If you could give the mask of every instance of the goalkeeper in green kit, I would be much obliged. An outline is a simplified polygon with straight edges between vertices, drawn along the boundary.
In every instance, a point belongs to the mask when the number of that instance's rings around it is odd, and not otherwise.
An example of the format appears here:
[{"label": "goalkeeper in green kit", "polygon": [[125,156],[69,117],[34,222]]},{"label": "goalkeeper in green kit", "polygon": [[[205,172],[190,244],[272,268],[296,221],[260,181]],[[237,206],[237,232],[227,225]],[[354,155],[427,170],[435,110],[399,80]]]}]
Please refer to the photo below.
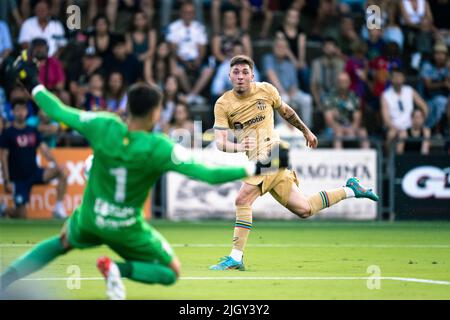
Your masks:
[{"label": "goalkeeper in green kit", "polygon": [[[85,112],[65,105],[42,85],[38,81],[38,67],[25,50],[15,63],[14,69],[20,81],[32,95],[37,105],[52,119],[73,128],[89,140],[94,153],[92,166],[82,202],[66,222],[60,234],[41,242],[9,266],[0,277],[2,291],[15,281],[37,271],[58,257],[74,249],[83,249],[106,244],[122,258],[124,262],[115,262],[107,257],[102,257],[97,260],[97,267],[106,279],[107,295],[110,299],[125,299],[125,289],[121,279],[125,277],[143,283],[169,285],[175,283],[180,273],[180,263],[166,240],[143,219],[144,203],[152,186],[161,175],[168,171],[175,171],[193,178],[213,184],[217,184],[240,179],[259,173],[274,162],[264,163],[250,163],[246,166],[215,167],[195,162],[187,150],[176,144],[164,135],[149,132],[160,117],[162,96],[158,88],[145,84],[135,84],[128,91],[128,119],[125,124],[117,115],[104,112]],[[287,152],[280,152],[276,160],[280,167],[287,167]]]}]

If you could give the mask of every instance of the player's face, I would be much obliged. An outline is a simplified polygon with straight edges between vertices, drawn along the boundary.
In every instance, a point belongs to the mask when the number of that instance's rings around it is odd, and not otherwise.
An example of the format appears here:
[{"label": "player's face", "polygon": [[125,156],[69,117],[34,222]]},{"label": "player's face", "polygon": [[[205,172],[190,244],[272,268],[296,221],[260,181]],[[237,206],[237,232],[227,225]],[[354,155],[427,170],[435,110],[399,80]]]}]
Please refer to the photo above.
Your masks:
[{"label": "player's face", "polygon": [[248,91],[251,83],[254,79],[254,74],[252,70],[249,65],[245,64],[237,64],[232,67],[230,73],[230,80],[233,86],[233,88],[238,94],[242,94]]}]

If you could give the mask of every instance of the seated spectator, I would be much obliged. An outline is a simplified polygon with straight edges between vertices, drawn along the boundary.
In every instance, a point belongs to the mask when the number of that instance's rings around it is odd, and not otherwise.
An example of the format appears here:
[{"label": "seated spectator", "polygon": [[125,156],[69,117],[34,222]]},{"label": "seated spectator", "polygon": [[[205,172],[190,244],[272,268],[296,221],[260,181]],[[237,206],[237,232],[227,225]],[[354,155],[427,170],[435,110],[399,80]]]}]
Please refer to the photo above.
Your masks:
[{"label": "seated spectator", "polygon": [[107,110],[111,112],[115,113],[121,116],[125,116],[127,109],[127,104],[128,100],[126,92],[127,90],[122,74],[118,72],[112,72],[109,76],[107,83],[106,94],[106,100]]},{"label": "seated spectator", "polygon": [[310,33],[311,37],[321,40],[327,38],[331,37],[335,39],[337,38],[339,31],[337,27],[339,23],[339,11],[338,4],[336,0],[320,0],[316,1],[308,1],[311,2],[318,2],[317,10],[315,14],[315,18],[312,23],[312,27]]},{"label": "seated spectator", "polygon": [[141,11],[145,12],[146,16],[152,21],[154,13],[154,8],[155,0],[107,0],[106,12],[108,19],[111,23],[110,29],[116,32],[121,34],[126,32],[127,25],[128,27],[132,19],[133,13],[137,11]]},{"label": "seated spectator", "polygon": [[298,71],[298,77],[300,81],[300,86],[304,92],[309,92],[309,70],[306,61],[306,45],[307,37],[305,31],[300,26],[300,11],[293,8],[290,8],[287,12],[283,21],[283,24],[277,29],[276,34],[277,37],[281,37],[288,41],[289,47],[288,56],[295,65]]},{"label": "seated spectator", "polygon": [[103,14],[99,14],[94,18],[93,23],[93,29],[89,31],[88,42],[89,47],[95,48],[95,52],[100,58],[104,59],[112,54],[112,46],[115,41],[116,35],[109,31],[110,25],[107,17]]},{"label": "seated spectator", "polygon": [[63,48],[66,46],[67,42],[65,38],[65,33],[64,28],[61,22],[51,18],[49,3],[45,0],[39,0],[34,7],[35,16],[27,19],[25,21],[21,27],[18,41],[22,46],[24,48],[28,48],[32,40],[36,38],[42,38],[46,40],[49,48],[48,56],[59,56]]},{"label": "seated spectator", "polygon": [[366,42],[368,48],[367,53],[367,58],[370,60],[368,61],[373,60],[383,55],[385,48],[385,42],[383,39],[383,33],[382,29],[373,29],[369,30],[369,37],[367,41]]},{"label": "seated spectator", "polygon": [[165,80],[171,75],[176,75],[178,80],[177,68],[176,63],[174,56],[171,52],[169,44],[166,42],[162,42],[157,46],[157,50],[155,55],[153,59],[146,60],[144,64],[144,77],[146,82],[153,84],[155,84],[160,87],[164,87]]},{"label": "seated spectator", "polygon": [[21,14],[20,13],[16,0],[6,0],[8,1],[2,0],[4,1],[0,1],[0,20],[7,21],[9,21],[10,16],[12,15],[12,17],[13,17],[17,27],[21,26],[23,22],[23,18]]},{"label": "seated spectator", "polygon": [[13,49],[13,45],[12,43],[10,31],[6,22],[2,20],[0,20],[0,65],[2,65],[3,61],[10,55]]},{"label": "seated spectator", "polygon": [[357,40],[351,44],[352,54],[347,60],[344,68],[346,72],[350,77],[351,81],[350,89],[361,99],[364,99],[366,92],[368,77],[369,65],[368,61],[365,56],[367,50],[367,46],[363,41]]},{"label": "seated spectator", "polygon": [[39,67],[39,79],[40,83],[44,85],[47,89],[55,93],[59,96],[64,92],[66,76],[63,68],[61,63],[57,57],[48,57],[49,49],[48,45],[45,39],[41,38],[36,38],[32,40],[30,50],[30,54],[40,62]]},{"label": "seated spectator", "polygon": [[337,38],[337,42],[339,47],[341,51],[344,56],[348,56],[352,54],[351,44],[357,41],[359,41],[359,37],[356,31],[353,17],[349,15],[343,15],[340,20],[339,29],[339,33]]},{"label": "seated spectator", "polygon": [[325,120],[328,128],[332,129],[334,137],[334,148],[342,150],[343,144],[342,138],[357,138],[361,139],[360,144],[362,148],[369,148],[370,144],[367,138],[367,131],[361,124],[362,116],[360,100],[355,93],[350,90],[351,81],[349,76],[346,72],[342,72],[338,77],[337,88],[329,93],[326,97],[324,102],[325,112]]},{"label": "seated spectator", "polygon": [[178,87],[179,87],[177,78],[174,76],[169,76],[166,80],[164,87],[163,101],[162,105],[163,107],[160,119],[156,125],[153,131],[159,132],[166,131],[172,118],[175,111],[176,104],[183,102],[182,98],[178,91]]},{"label": "seated spectator", "polygon": [[14,121],[13,106],[12,101],[26,101],[27,109],[27,117],[36,116],[36,111],[31,100],[29,99],[29,95],[25,89],[22,86],[14,85],[8,95],[5,95],[9,98],[4,105],[4,109],[2,115],[6,123],[10,123]]},{"label": "seated spectator", "polygon": [[145,60],[152,59],[156,50],[157,38],[157,34],[156,30],[149,25],[149,20],[144,11],[138,11],[134,13],[131,27],[129,31],[126,35],[126,39],[128,52],[133,54],[137,57],[139,61],[144,62]]},{"label": "seated spectator", "polygon": [[104,96],[104,79],[102,75],[97,73],[90,77],[88,89],[84,97],[83,105],[83,109],[87,111],[107,111],[107,105],[106,100]]},{"label": "seated spectator", "polygon": [[242,43],[244,51],[243,54],[248,56],[252,56],[252,48],[251,41],[249,35],[241,30],[238,25],[237,16],[236,11],[228,10],[223,13],[223,25],[222,29],[220,33],[213,36],[212,43],[212,52],[217,61],[218,64],[221,63],[228,58],[230,54],[233,50],[233,45],[238,41]]},{"label": "seated spectator", "polygon": [[411,52],[414,50],[418,40],[417,39],[419,32],[424,31],[428,31],[430,28],[433,32],[437,30],[434,26],[434,21],[432,13],[429,4],[427,0],[402,0],[399,5],[401,18],[400,21],[405,34],[406,43],[405,44],[407,52]]},{"label": "seated spectator", "polygon": [[[160,20],[161,28],[164,30],[169,24],[171,19],[172,11],[174,4],[174,2],[185,2],[185,0],[163,0],[165,1],[161,1],[160,10]],[[202,23],[204,23],[203,11],[203,6],[204,0],[191,0],[195,7],[195,10],[196,20]]]},{"label": "seated spectator", "polygon": [[275,127],[275,129],[279,135],[281,140],[289,143],[291,149],[298,149],[311,150],[306,147],[306,141],[302,132],[295,127],[287,121],[280,121]]},{"label": "seated spectator", "polygon": [[[265,39],[268,37],[272,24],[274,13],[274,8],[273,1],[269,0],[249,0],[250,4],[250,11],[249,9],[250,15],[249,20],[253,19],[256,14],[257,18],[262,17],[263,20],[260,32],[259,31],[259,36],[261,39]],[[248,30],[248,28],[247,28],[243,30]]]},{"label": "seated spectator", "polygon": [[384,125],[386,132],[386,143],[387,151],[389,152],[392,142],[398,137],[400,132],[411,128],[412,124],[412,116],[415,105],[421,109],[426,116],[428,112],[428,107],[426,103],[414,89],[410,86],[405,84],[405,77],[403,73],[400,69],[393,69],[391,72],[391,86],[383,92],[381,100],[381,111]]},{"label": "seated spectator", "polygon": [[[199,102],[203,100],[200,94],[206,86],[214,73],[214,67],[207,58],[206,53],[208,39],[205,26],[199,22],[194,20],[195,13],[195,9],[193,4],[189,2],[184,2],[181,8],[181,18],[177,20],[169,25],[168,32],[166,40],[171,44],[173,53],[177,60],[179,68],[178,72],[182,89],[188,94],[188,102]],[[190,83],[194,83],[193,87]]]},{"label": "seated spectator", "polygon": [[79,64],[78,63],[71,66],[69,66],[69,70],[68,74],[69,78],[69,87],[70,93],[75,100],[75,106],[81,106],[85,95],[87,91],[90,78],[93,74],[101,72],[102,59],[96,54],[94,47],[88,47],[85,51],[83,56]]},{"label": "seated spectator", "polygon": [[193,146],[194,134],[194,124],[191,118],[189,110],[187,104],[181,103],[177,103],[173,116],[168,126],[165,131],[175,142],[187,148],[191,148]]},{"label": "seated spectator", "polygon": [[58,139],[58,135],[60,131],[60,125],[55,121],[49,119],[45,113],[40,109],[37,116],[33,116],[28,118],[26,122],[28,126],[36,128],[40,134],[43,141],[51,148],[55,148],[57,144]]},{"label": "seated spectator", "polygon": [[[429,154],[430,146],[430,141],[428,140],[431,136],[431,132],[429,128],[425,127],[425,116],[422,109],[414,109],[412,117],[412,124],[411,128],[404,130],[400,131],[399,136],[399,141],[397,145],[397,154],[410,153],[419,153],[425,155]],[[407,139],[425,139],[421,141],[419,140],[413,141]]]},{"label": "seated spectator", "polygon": [[228,10],[233,10],[240,13],[240,18],[239,16],[240,24],[240,28],[245,32],[249,32],[251,13],[251,4],[249,0],[211,0],[211,12],[210,12],[213,29],[213,33],[216,34],[220,33],[221,21],[221,12]]},{"label": "seated spectator", "polygon": [[283,100],[290,105],[300,113],[302,119],[308,127],[312,127],[312,99],[310,95],[305,93],[300,90],[296,71],[296,67],[288,57],[289,48],[286,40],[282,38],[277,38],[274,43],[273,48],[273,53],[267,54],[263,57],[263,63],[264,73],[267,80],[277,88]]},{"label": "seated spectator", "polygon": [[143,79],[142,66],[141,64],[134,55],[128,53],[124,36],[117,36],[116,40],[112,48],[112,53],[104,59],[102,67],[105,72],[109,74],[113,72],[120,72],[123,76],[126,84],[130,85],[136,82],[141,79]]},{"label": "seated spectator", "polygon": [[437,30],[437,37],[439,42],[446,43],[448,47],[450,44],[450,20],[448,17],[448,12],[450,12],[450,0],[441,0],[439,1],[430,1],[429,3],[432,14],[434,20],[434,24]]},{"label": "seated spectator", "polygon": [[448,80],[450,76],[450,71],[447,65],[448,54],[448,50],[445,44],[439,44],[439,43],[434,46],[433,53],[433,61],[424,63],[420,75],[425,87],[425,98],[430,108],[426,124],[428,127],[433,129],[441,120],[446,112],[450,90],[450,81]]},{"label": "seated spectator", "polygon": [[400,51],[404,50],[403,49],[404,43],[404,35],[402,29],[400,28],[399,17],[398,13],[399,9],[397,3],[394,1],[382,1],[386,4],[385,6],[386,8],[387,18],[386,22],[382,26],[383,30],[384,30],[383,34],[383,38],[386,43],[395,42],[398,46]]},{"label": "seated spectator", "polygon": [[333,38],[326,38],[322,44],[323,55],[313,60],[312,64],[311,85],[311,92],[314,99],[314,102],[318,110],[323,110],[323,105],[322,101],[326,93],[331,91],[336,85],[338,76],[344,69],[344,62],[341,58],[337,56],[338,50],[336,42]]},{"label": "seated spectator", "polygon": [[[244,46],[239,42],[234,43],[232,51],[228,53],[227,57],[218,67],[213,79],[211,87],[211,93],[213,101],[217,100],[221,95],[227,91],[232,89],[232,85],[229,77],[230,71],[230,62],[233,56],[241,55],[244,54]],[[257,82],[261,81],[260,73],[255,65],[253,70],[254,74],[254,81]]]}]

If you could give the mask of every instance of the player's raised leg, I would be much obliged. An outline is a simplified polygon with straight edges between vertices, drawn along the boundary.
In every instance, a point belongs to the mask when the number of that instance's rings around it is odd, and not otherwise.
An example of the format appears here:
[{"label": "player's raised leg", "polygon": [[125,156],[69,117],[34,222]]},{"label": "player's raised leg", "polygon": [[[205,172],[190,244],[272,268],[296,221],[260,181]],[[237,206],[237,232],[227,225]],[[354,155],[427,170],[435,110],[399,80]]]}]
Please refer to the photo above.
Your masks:
[{"label": "player's raised leg", "polygon": [[219,263],[210,267],[211,270],[227,270],[232,269],[245,270],[243,259],[243,254],[252,226],[252,204],[261,194],[260,186],[251,185],[244,182],[242,185],[235,202],[236,208],[236,219],[233,237],[233,246],[230,255],[221,258]]},{"label": "player's raised leg", "polygon": [[359,180],[355,178],[348,179],[345,187],[338,188],[319,192],[308,197],[302,194],[297,185],[292,184],[291,192],[286,206],[289,210],[301,218],[307,218],[312,216],[320,211],[337,203],[344,199],[356,197],[357,198],[367,198],[378,202],[378,197],[371,189],[367,189],[360,185]]}]

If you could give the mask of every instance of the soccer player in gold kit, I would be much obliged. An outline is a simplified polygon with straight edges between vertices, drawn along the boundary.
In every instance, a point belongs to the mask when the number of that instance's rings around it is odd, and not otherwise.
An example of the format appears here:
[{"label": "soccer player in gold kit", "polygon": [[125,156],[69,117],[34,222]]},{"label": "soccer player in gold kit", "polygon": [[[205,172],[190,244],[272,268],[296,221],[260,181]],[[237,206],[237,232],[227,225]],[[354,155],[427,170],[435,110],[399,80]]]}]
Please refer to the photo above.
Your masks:
[{"label": "soccer player in gold kit", "polygon": [[[215,120],[215,139],[218,149],[225,152],[245,152],[250,160],[259,159],[264,159],[280,145],[280,140],[274,128],[274,111],[278,112],[283,118],[303,133],[308,147],[317,149],[318,139],[303,122],[292,108],[282,100],[278,91],[273,85],[265,82],[254,82],[254,63],[251,58],[242,55],[233,57],[230,63],[230,78],[233,88],[222,95],[217,101],[214,108]],[[370,190],[361,186],[358,179],[354,178],[348,179],[345,187],[324,191],[307,197],[299,190],[299,184],[295,171],[287,169],[280,170],[245,179],[235,201],[236,207],[236,220],[233,239],[233,247],[230,255],[221,258],[219,263],[210,267],[211,270],[222,270],[235,269],[244,270],[243,253],[252,225],[252,204],[260,196],[268,192],[282,205],[301,218],[308,218],[325,208],[347,198],[368,198],[378,202],[378,196]],[[234,133],[238,143],[229,141],[228,134],[230,130]]]}]

